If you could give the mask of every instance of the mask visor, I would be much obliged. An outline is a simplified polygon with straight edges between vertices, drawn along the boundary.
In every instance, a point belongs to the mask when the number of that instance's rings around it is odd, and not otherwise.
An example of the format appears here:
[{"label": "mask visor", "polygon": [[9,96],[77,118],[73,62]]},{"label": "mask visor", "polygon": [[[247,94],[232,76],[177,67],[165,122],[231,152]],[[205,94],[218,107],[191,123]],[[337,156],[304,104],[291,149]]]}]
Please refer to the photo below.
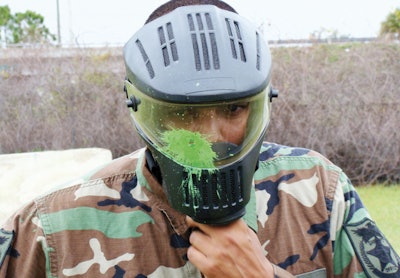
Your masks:
[{"label": "mask visor", "polygon": [[151,144],[159,151],[180,164],[200,168],[217,168],[234,162],[240,159],[253,148],[259,138],[263,133],[269,122],[270,108],[270,103],[268,98],[269,86],[257,94],[246,98],[221,101],[217,103],[175,103],[157,100],[144,94],[135,88],[130,82],[126,81],[128,97],[134,96],[137,106],[131,113],[136,126]]}]

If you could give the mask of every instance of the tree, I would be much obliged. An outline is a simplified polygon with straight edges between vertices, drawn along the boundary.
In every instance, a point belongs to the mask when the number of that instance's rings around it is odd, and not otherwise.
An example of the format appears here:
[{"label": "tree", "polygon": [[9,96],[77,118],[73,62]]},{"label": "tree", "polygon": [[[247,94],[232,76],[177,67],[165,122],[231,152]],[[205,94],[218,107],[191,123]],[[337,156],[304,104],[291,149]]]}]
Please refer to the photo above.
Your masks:
[{"label": "tree", "polygon": [[2,45],[5,45],[8,40],[7,39],[7,31],[6,33],[7,27],[8,25],[11,20],[12,16],[10,12],[10,10],[8,6],[0,6],[0,43],[1,41]]},{"label": "tree", "polygon": [[400,38],[400,8],[397,8],[387,16],[386,20],[381,24],[380,35],[383,36],[388,35],[392,37],[399,38]]},{"label": "tree", "polygon": [[26,44],[46,43],[55,42],[56,36],[50,33],[49,29],[44,25],[44,17],[38,13],[28,10],[23,13],[19,12],[14,14],[12,14],[8,6],[0,6],[0,26],[3,30],[0,35],[2,40],[9,44],[28,43]]},{"label": "tree", "polygon": [[0,6],[0,26],[4,26],[7,25],[7,24],[12,17],[10,10],[8,6]]}]

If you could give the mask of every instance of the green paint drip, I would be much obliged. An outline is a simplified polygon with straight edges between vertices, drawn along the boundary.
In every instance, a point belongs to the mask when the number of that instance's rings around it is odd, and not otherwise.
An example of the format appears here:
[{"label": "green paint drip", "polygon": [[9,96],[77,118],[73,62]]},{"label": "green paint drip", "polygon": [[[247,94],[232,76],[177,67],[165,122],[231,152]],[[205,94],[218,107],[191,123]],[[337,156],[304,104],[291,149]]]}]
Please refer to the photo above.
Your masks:
[{"label": "green paint drip", "polygon": [[181,164],[199,168],[215,168],[213,160],[218,156],[211,148],[211,143],[202,135],[198,132],[193,132],[186,130],[182,129],[173,130],[164,132],[162,139],[167,145],[163,148],[164,151],[173,157]]},{"label": "green paint drip", "polygon": [[[201,196],[201,194],[199,189],[195,184],[194,179],[193,181],[193,176],[197,176],[199,181],[200,180],[201,174],[201,169],[197,168],[187,167],[184,169],[188,172],[188,176],[187,179],[183,180],[181,184],[181,189],[185,188],[186,187],[188,188],[188,192],[191,198],[193,208],[196,209],[200,206]],[[185,190],[182,190],[182,193],[185,194]]]},{"label": "green paint drip", "polygon": [[182,129],[177,129],[164,132],[162,139],[166,144],[163,151],[173,157],[185,170],[187,174],[187,178],[181,181],[181,191],[185,194],[184,188],[186,188],[191,200],[192,205],[195,210],[200,206],[201,196],[199,188],[195,184],[196,181],[192,179],[196,176],[199,182],[203,171],[207,171],[209,176],[217,171],[217,169],[214,165],[214,161],[217,155],[212,149],[211,143],[206,138],[198,132],[194,132]]}]

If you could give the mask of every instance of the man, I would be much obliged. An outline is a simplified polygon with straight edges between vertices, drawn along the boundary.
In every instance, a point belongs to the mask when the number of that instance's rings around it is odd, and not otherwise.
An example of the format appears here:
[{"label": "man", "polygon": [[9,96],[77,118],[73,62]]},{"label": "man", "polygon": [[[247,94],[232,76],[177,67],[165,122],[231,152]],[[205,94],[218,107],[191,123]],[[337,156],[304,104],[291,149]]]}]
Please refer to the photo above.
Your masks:
[{"label": "man", "polygon": [[209,277],[357,277],[400,277],[399,257],[370,218],[349,180],[341,170],[316,152],[263,142],[270,115],[270,104],[276,93],[270,86],[271,57],[268,48],[257,29],[225,3],[215,0],[173,0],[159,7],[123,49],[127,73],[125,89],[134,124],[148,147],[116,160],[93,175],[84,183],[58,190],[37,199],[17,212],[1,229],[0,244],[0,277]]}]

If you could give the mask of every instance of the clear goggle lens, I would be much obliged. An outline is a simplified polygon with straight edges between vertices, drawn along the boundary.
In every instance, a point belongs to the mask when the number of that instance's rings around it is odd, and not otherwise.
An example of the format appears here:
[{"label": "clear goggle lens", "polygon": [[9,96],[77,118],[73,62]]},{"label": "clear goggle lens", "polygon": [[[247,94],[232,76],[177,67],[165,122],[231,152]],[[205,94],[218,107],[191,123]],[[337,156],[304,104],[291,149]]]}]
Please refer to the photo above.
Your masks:
[{"label": "clear goggle lens", "polygon": [[239,100],[225,101],[217,103],[187,104],[167,102],[152,98],[140,92],[131,83],[126,82],[129,96],[134,95],[138,103],[137,110],[131,113],[136,126],[159,151],[170,157],[176,162],[193,167],[206,168],[211,168],[231,163],[238,160],[252,148],[268,124],[270,115],[270,103],[268,98],[269,86],[264,90],[256,95]]}]

